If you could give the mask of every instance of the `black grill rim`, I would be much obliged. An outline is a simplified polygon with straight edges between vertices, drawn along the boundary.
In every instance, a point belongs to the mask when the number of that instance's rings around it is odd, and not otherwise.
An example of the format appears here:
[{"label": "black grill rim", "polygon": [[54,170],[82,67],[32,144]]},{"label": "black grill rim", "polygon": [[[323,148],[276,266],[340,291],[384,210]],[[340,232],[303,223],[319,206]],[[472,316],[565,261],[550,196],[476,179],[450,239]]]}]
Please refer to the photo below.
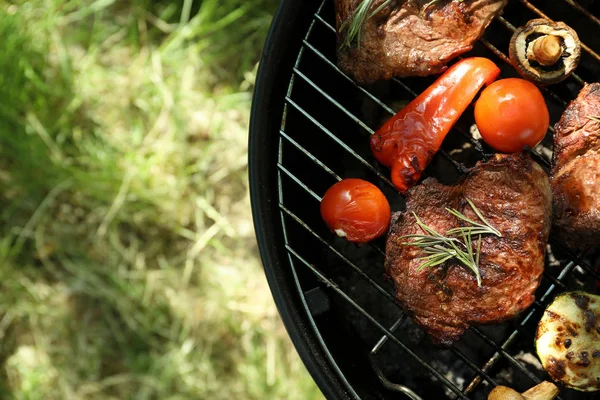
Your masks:
[{"label": "black grill rim", "polygon": [[283,235],[280,222],[278,205],[271,202],[277,198],[277,178],[276,169],[271,167],[277,163],[277,141],[268,139],[277,137],[283,112],[285,94],[292,74],[292,69],[306,31],[318,6],[321,1],[282,0],[272,22],[262,55],[253,96],[249,134],[249,148],[248,153],[250,194],[254,227],[266,277],[276,305],[285,327],[300,357],[320,389],[327,398],[346,399],[358,398],[348,383],[343,381],[339,373],[334,372],[334,367],[328,362],[324,349],[317,339],[298,293],[294,279],[289,268],[285,268],[288,262],[285,247],[282,243]]}]

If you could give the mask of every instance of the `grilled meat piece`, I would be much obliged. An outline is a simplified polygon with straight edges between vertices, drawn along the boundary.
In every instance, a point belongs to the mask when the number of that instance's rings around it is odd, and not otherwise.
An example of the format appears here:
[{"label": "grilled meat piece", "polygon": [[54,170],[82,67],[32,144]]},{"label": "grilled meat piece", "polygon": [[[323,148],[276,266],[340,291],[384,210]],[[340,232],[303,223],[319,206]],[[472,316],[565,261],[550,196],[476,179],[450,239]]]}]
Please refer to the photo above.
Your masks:
[{"label": "grilled meat piece", "polygon": [[[480,162],[455,186],[445,186],[430,177],[409,191],[406,211],[394,213],[386,246],[386,272],[394,281],[398,300],[411,318],[427,332],[435,344],[450,344],[459,338],[470,325],[500,322],[514,317],[534,302],[534,293],[540,282],[544,266],[544,254],[551,223],[551,187],[546,173],[526,154],[497,155],[487,162]],[[479,269],[482,279],[481,287],[477,286],[476,276],[453,258],[442,265],[418,271],[423,254],[421,249],[404,243],[411,241],[401,236],[424,233],[416,224],[413,212],[427,225],[442,234],[459,225],[459,220],[444,208],[454,208],[477,222],[477,217],[466,201],[468,197],[489,223],[501,232],[502,237],[487,235],[483,237],[480,252]]]},{"label": "grilled meat piece", "polygon": [[[500,13],[508,0],[442,0],[426,8],[430,0],[396,0],[362,25],[360,46],[355,43],[350,47],[342,46],[347,29],[340,32],[342,24],[354,14],[356,8],[362,0],[335,0],[338,52],[338,64],[340,68],[361,83],[370,83],[395,76],[425,76],[443,72],[450,60],[471,49],[474,42],[481,37],[484,31],[494,17]],[[384,0],[375,0],[372,11],[381,5]]]},{"label": "grilled meat piece", "polygon": [[554,149],[551,172],[554,212],[554,222],[558,235],[570,246],[575,249],[582,249],[597,244],[600,239],[600,83],[586,84],[580,92],[577,98],[570,103],[559,121],[555,126],[554,141]]}]

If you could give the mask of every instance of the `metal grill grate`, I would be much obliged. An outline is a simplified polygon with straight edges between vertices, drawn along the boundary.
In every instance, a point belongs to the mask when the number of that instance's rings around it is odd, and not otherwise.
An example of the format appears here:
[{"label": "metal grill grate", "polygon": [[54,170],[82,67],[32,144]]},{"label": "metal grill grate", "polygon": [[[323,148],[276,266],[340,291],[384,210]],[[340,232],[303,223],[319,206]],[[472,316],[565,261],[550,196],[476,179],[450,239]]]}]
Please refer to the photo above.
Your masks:
[{"label": "metal grill grate", "polygon": [[[331,363],[352,396],[358,398],[329,348],[331,344],[320,330],[319,319],[326,309],[335,307],[368,348],[372,366],[384,387],[413,399],[431,396],[482,400],[493,386],[507,382],[517,389],[523,390],[543,380],[546,375],[525,355],[532,350],[534,329],[544,308],[557,292],[575,288],[594,290],[600,276],[585,258],[587,253],[573,254],[554,238],[550,238],[547,267],[534,304],[518,319],[498,326],[471,328],[459,342],[446,350],[434,349],[425,337],[402,312],[391,285],[383,276],[384,238],[360,247],[333,236],[321,222],[318,207],[322,195],[329,186],[343,177],[361,177],[379,185],[395,210],[404,208],[404,200],[387,177],[389,172],[379,167],[370,153],[367,139],[381,123],[428,86],[435,78],[394,79],[366,89],[357,85],[335,65],[335,35],[332,0],[323,0],[315,15],[299,52],[288,89],[279,140],[278,176],[281,219],[289,262],[298,290],[315,332]],[[587,1],[585,7],[572,0],[553,2],[518,0],[508,5],[503,16],[496,19],[470,54],[492,58],[501,68],[503,77],[516,76],[503,52],[514,29],[534,17],[551,18],[556,15],[573,27],[598,27],[600,20],[585,9],[594,6],[594,1]],[[448,136],[426,174],[449,184],[478,160],[494,152],[469,133],[474,121],[467,111]],[[573,75],[562,83],[543,90],[552,116],[552,123],[556,122],[568,101],[575,97],[585,81],[593,81],[600,71],[599,43],[593,32],[580,35],[585,44],[581,65]],[[531,154],[547,171],[551,155],[552,127],[549,134]],[[325,294],[326,305],[315,306],[314,293]],[[574,393],[561,393],[563,399],[574,398]],[[540,3],[543,11],[533,3]],[[562,16],[571,16],[571,22]]]}]

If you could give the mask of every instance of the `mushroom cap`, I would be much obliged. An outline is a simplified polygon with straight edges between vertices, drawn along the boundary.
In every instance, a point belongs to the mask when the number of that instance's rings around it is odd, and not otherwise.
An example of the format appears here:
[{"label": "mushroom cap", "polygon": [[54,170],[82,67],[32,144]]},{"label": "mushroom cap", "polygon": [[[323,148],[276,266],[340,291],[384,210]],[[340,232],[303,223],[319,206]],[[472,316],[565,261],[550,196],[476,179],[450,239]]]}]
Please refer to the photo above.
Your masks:
[{"label": "mushroom cap", "polygon": [[[534,19],[529,21],[526,25],[517,29],[512,36],[509,48],[509,56],[512,64],[520,74],[524,78],[543,85],[551,84],[559,82],[567,78],[579,64],[581,53],[581,44],[577,34],[572,28],[562,22],[552,22],[545,19]],[[555,36],[560,40],[563,51],[562,55],[555,64],[548,66],[544,66],[534,61],[530,61],[528,55],[533,41],[545,35],[551,35]]]}]

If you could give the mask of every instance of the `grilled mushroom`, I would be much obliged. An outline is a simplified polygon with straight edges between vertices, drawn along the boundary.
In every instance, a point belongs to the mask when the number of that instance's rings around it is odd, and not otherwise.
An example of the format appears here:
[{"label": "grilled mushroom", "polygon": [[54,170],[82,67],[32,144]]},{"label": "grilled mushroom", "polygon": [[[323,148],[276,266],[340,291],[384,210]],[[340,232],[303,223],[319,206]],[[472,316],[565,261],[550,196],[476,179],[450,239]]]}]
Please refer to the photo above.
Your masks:
[{"label": "grilled mushroom", "polygon": [[498,386],[491,391],[488,397],[488,400],[552,400],[556,398],[559,393],[558,387],[550,382],[545,381],[521,394],[510,388],[503,386]]},{"label": "grilled mushroom", "polygon": [[552,379],[568,387],[582,391],[595,391],[600,390],[600,296],[593,295],[585,292],[575,291],[559,295],[545,311],[539,323],[536,338],[536,350],[544,369],[548,372]]},{"label": "grilled mushroom", "polygon": [[511,39],[509,50],[510,61],[523,78],[545,85],[559,82],[567,78],[577,66],[580,60],[581,46],[577,33],[573,29],[561,22],[551,22],[545,19],[535,19],[530,21],[524,26],[517,29]]}]

